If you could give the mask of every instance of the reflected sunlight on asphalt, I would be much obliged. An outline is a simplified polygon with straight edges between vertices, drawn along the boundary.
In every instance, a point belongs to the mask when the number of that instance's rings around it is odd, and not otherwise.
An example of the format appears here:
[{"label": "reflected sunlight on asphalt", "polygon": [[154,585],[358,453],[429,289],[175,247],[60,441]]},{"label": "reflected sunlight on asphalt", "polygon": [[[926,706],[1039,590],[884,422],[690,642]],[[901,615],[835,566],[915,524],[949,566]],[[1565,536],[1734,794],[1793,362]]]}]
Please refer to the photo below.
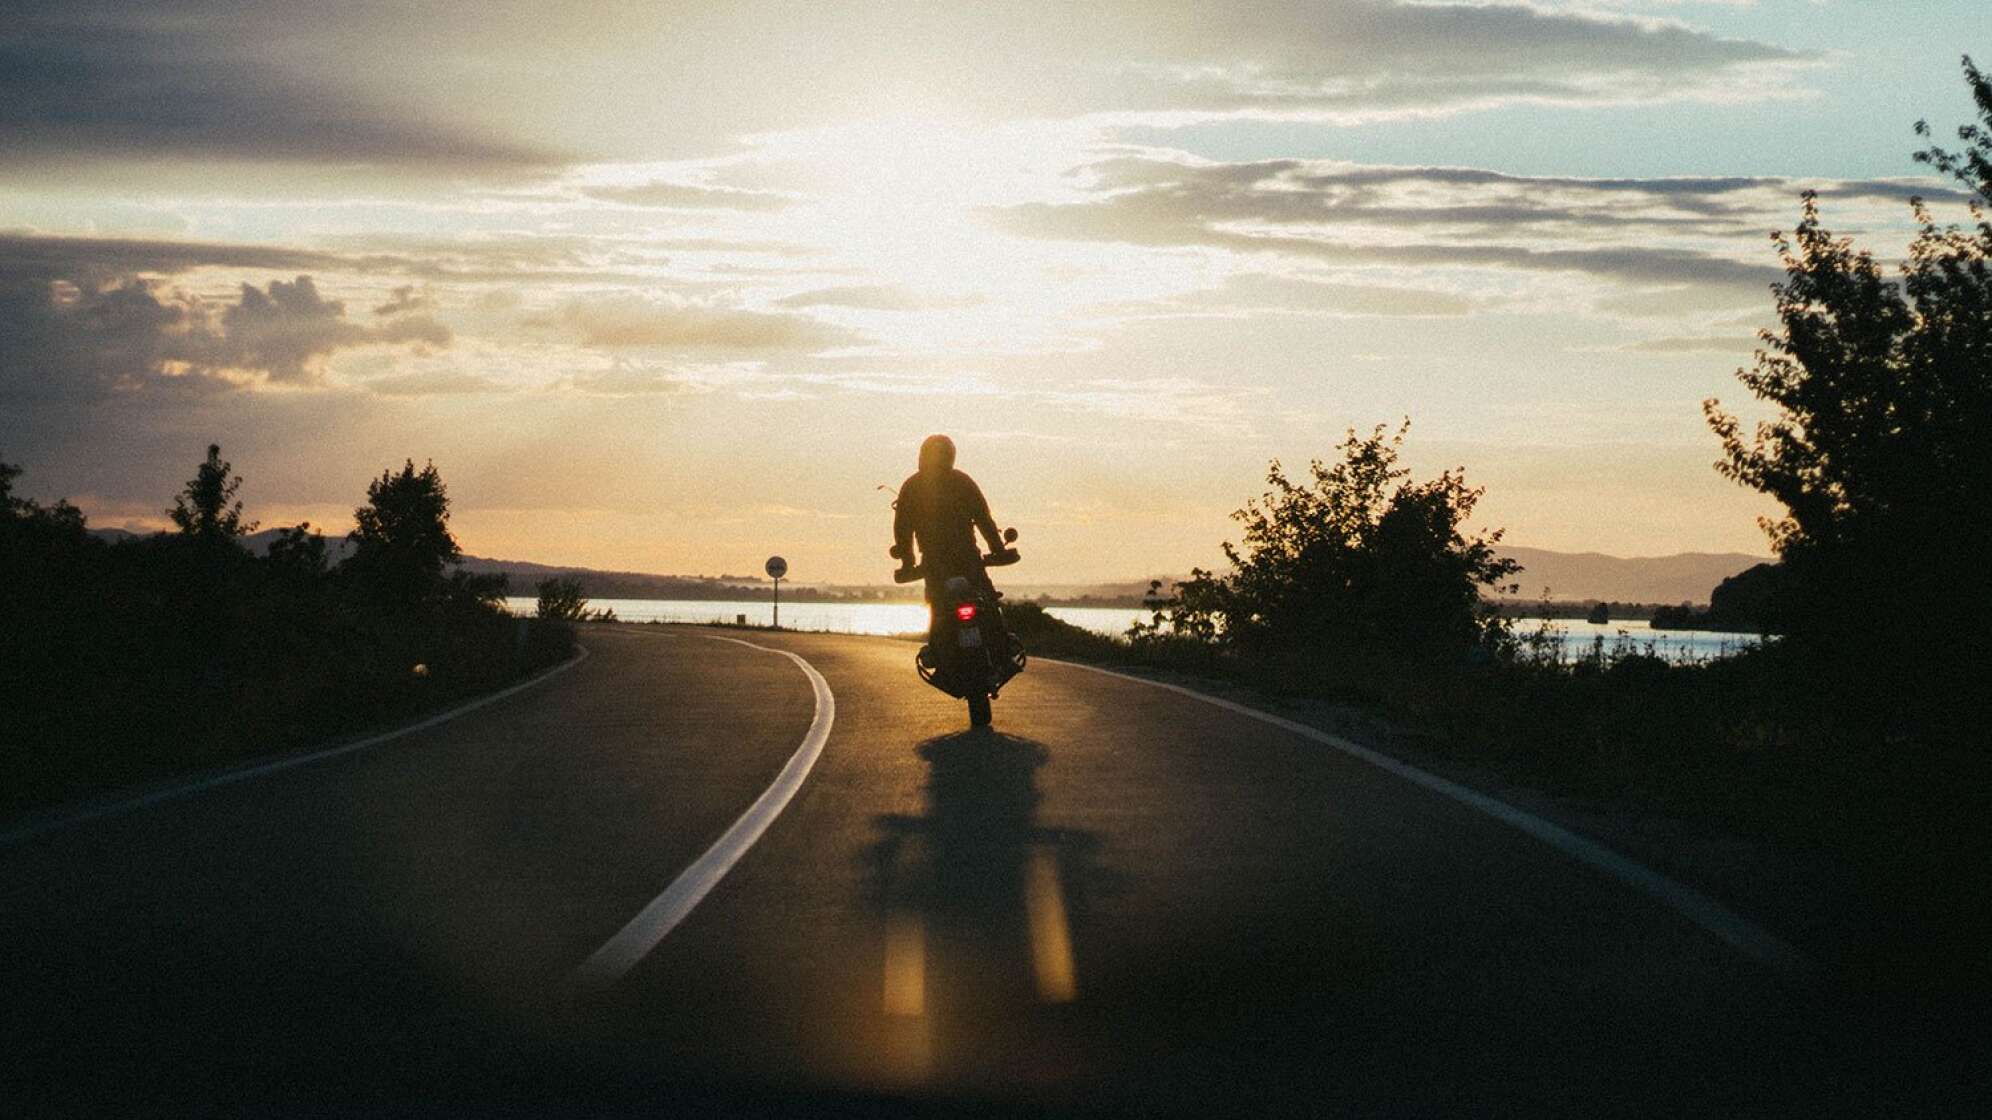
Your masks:
[{"label": "reflected sunlight on asphalt", "polygon": [[1077,984],[1069,930],[1055,849],[1038,845],[1032,849],[1028,869],[1028,884],[1026,892],[1033,962],[1039,996],[1047,1002],[1068,1002],[1077,997]]}]

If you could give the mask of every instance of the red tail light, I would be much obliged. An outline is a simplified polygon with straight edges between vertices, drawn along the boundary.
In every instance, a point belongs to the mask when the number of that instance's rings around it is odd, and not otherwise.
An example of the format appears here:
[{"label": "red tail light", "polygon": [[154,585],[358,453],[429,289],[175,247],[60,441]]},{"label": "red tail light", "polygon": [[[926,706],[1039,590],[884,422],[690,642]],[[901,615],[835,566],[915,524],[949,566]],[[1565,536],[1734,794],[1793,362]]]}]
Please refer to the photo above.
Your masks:
[{"label": "red tail light", "polygon": [[977,613],[977,607],[972,603],[965,603],[957,606],[955,612],[957,619],[962,622],[974,621]]}]

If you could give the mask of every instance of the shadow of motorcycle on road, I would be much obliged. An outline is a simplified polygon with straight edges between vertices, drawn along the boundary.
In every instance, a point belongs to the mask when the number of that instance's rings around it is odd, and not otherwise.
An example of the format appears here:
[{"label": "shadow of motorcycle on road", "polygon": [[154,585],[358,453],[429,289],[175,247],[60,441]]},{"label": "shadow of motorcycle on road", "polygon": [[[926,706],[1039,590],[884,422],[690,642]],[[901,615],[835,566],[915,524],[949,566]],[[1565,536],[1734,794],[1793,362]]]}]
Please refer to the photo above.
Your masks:
[{"label": "shadow of motorcycle on road", "polygon": [[927,740],[916,751],[929,765],[924,815],[884,814],[874,818],[879,837],[866,851],[868,900],[884,916],[883,1008],[889,1016],[927,1019],[944,1027],[941,1038],[974,1034],[976,1025],[1035,1014],[1079,1000],[1083,981],[1083,939],[1088,898],[1112,889],[1114,876],[1098,867],[1099,838],[1092,832],[1040,824],[1037,773],[1052,757],[1041,743],[983,728]]}]

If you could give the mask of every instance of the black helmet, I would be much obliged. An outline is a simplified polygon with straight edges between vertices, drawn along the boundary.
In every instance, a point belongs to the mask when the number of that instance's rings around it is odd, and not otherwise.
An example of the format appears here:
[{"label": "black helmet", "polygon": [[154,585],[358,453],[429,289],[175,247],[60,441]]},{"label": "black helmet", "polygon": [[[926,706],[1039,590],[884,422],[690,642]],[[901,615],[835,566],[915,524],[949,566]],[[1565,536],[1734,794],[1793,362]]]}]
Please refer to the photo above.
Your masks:
[{"label": "black helmet", "polygon": [[945,435],[936,434],[928,436],[921,444],[919,454],[919,469],[923,472],[944,472],[952,469],[956,458],[956,450],[953,441]]}]

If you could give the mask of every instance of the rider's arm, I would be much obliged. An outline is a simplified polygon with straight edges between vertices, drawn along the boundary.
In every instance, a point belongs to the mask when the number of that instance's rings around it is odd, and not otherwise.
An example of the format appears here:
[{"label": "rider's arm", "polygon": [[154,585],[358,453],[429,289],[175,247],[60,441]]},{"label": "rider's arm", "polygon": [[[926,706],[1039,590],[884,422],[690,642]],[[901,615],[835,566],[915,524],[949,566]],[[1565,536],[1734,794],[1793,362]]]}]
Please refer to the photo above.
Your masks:
[{"label": "rider's arm", "polygon": [[912,551],[914,528],[912,517],[912,502],[908,499],[913,480],[909,478],[901,487],[894,505],[893,537],[902,564],[911,565],[914,559]]},{"label": "rider's arm", "polygon": [[966,494],[971,522],[982,534],[992,552],[1000,550],[1004,547],[999,529],[994,520],[985,497],[973,480],[964,475],[963,479],[966,483]]}]

